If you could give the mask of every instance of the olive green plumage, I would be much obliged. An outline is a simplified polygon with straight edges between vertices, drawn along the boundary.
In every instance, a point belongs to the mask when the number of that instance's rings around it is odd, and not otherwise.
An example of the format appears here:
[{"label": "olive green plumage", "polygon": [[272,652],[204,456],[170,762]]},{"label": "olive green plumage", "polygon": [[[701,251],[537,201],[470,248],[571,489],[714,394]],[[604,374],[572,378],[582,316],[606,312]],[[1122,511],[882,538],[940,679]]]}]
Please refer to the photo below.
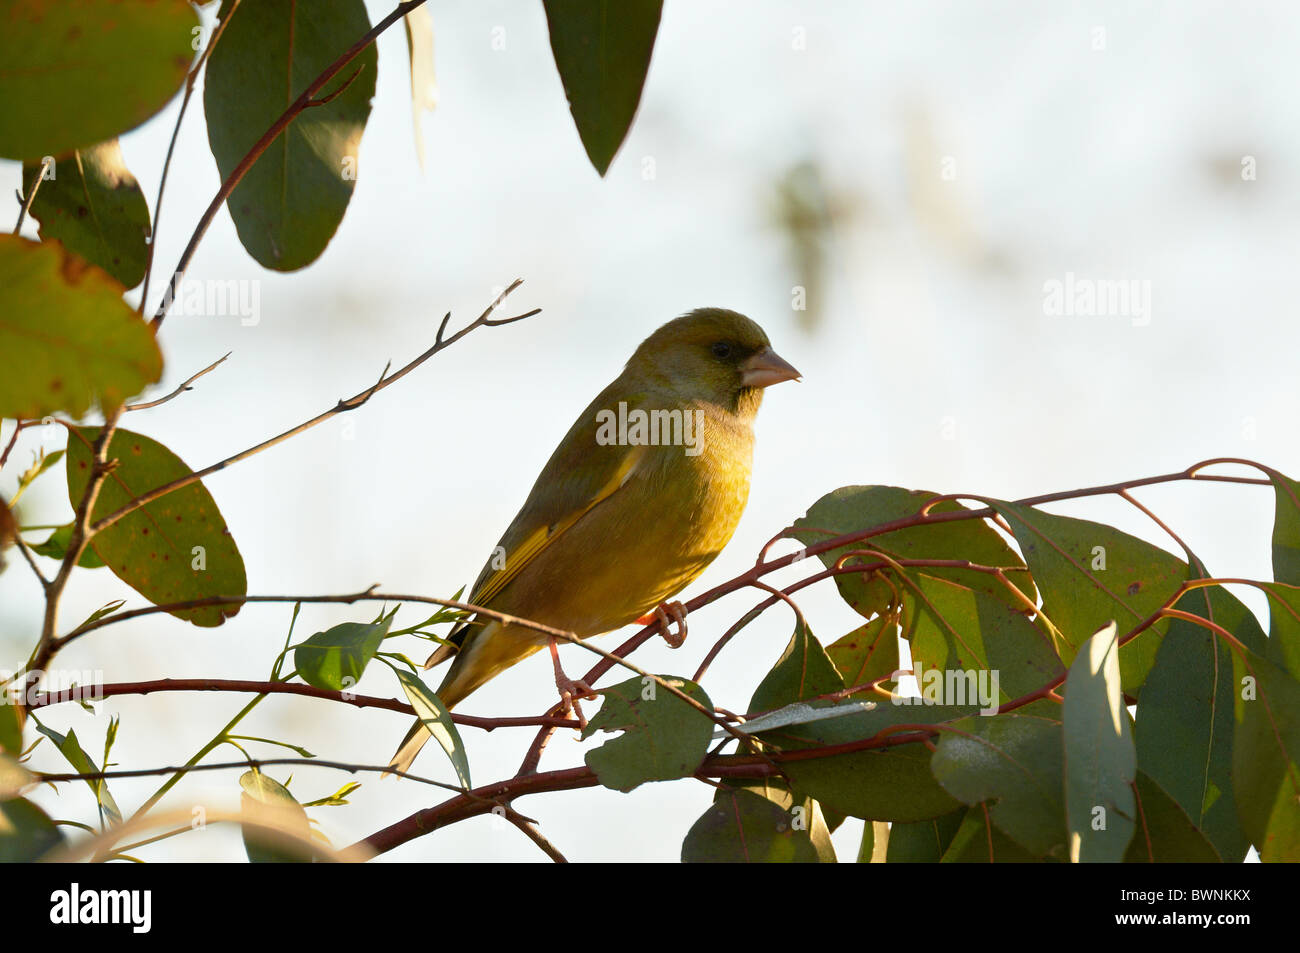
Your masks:
[{"label": "olive green plumage", "polygon": [[[731,538],[748,499],[754,436],[751,428],[766,385],[798,376],[795,370],[773,353],[763,329],[742,314],[720,309],[699,309],[661,326],[637,348],[623,371],[580,415],[559,444],[471,590],[469,602],[572,632],[583,638],[624,627],[682,590],[706,568]],[[437,694],[450,708],[496,674],[548,644],[545,636],[527,627],[473,619],[451,634],[460,651],[442,648],[429,659],[431,665],[455,655]],[[429,735],[416,722],[392,763],[404,771]],[[637,430],[637,418],[654,426]],[[652,442],[661,435],[674,443]]]}]

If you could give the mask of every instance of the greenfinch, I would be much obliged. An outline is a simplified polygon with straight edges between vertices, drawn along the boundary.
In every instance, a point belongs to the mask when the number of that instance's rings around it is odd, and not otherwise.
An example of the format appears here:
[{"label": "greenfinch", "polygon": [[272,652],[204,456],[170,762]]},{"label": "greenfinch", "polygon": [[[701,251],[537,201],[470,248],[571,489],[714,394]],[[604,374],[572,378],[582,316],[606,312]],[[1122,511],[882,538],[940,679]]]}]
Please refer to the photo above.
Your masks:
[{"label": "greenfinch", "polygon": [[[549,460],[470,591],[470,603],[565,630],[583,638],[619,629],[657,610],[667,636],[666,601],[698,577],[732,538],[748,498],[754,438],[752,427],[765,387],[801,375],[774,351],[760,325],[731,310],[704,307],[662,325],[638,347],[619,376],[579,415]],[[449,709],[497,674],[547,645],[549,637],[531,628],[476,617],[458,625],[425,666],[453,659],[437,693]],[[391,761],[392,767],[406,771],[429,736],[418,720]],[[585,694],[590,688],[564,678],[555,655],[557,684],[567,704],[575,687]],[[684,631],[684,612],[674,603],[678,621]]]}]

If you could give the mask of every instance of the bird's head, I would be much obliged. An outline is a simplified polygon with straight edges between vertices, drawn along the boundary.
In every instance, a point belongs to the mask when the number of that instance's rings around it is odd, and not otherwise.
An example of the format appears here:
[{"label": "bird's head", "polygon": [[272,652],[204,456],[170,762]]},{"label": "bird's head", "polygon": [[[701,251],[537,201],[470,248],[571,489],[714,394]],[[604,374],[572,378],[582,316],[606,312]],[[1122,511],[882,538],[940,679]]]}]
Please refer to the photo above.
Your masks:
[{"label": "bird's head", "polygon": [[759,405],[763,388],[782,381],[800,379],[800,373],[773,350],[766,334],[758,324],[737,312],[716,308],[701,308],[662,325],[640,345],[628,363],[628,369],[669,389],[684,400],[703,400],[745,415],[753,415]]}]

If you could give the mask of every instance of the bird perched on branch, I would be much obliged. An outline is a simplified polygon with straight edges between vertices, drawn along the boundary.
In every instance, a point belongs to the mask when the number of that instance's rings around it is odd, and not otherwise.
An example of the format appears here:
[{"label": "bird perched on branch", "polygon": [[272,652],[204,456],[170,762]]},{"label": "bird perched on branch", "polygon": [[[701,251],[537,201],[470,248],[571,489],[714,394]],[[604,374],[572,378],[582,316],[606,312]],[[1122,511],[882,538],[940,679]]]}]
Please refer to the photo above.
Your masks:
[{"label": "bird perched on branch", "polygon": [[[658,618],[671,645],[685,635],[685,614],[680,603],[666,603],[700,574],[730,540],[748,499],[754,435],[752,426],[765,386],[800,377],[799,372],[774,352],[760,325],[729,309],[697,309],[660,327],[637,348],[621,374],[583,411],[557,447],[471,590],[470,603],[587,637]],[[426,668],[453,659],[437,695],[449,709],[498,673],[549,644],[562,700],[583,720],[576,698],[591,696],[591,688],[564,675],[553,638],[528,627],[477,616],[459,625],[426,663]],[[403,741],[390,765],[405,772],[430,736],[418,721]],[[668,616],[679,625],[674,639]]]}]

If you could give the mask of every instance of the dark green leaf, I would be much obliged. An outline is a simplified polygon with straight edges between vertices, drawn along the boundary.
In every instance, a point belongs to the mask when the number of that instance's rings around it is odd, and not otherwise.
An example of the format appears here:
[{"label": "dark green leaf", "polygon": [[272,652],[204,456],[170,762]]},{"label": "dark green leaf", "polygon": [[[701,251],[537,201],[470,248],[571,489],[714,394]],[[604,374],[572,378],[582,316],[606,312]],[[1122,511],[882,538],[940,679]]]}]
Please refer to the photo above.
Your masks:
[{"label": "dark green leaf", "polygon": [[804,799],[797,804],[789,791],[777,782],[755,782],[738,785],[725,785],[719,789],[712,805],[694,824],[683,841],[682,862],[740,862],[744,863],[831,862],[836,860],[829,833],[815,801]]},{"label": "dark green leaf", "polygon": [[[585,763],[596,773],[601,785],[620,791],[630,791],[648,781],[669,780],[692,775],[705,757],[715,724],[702,713],[653,681],[635,677],[601,691],[603,705],[580,735],[584,740],[599,731],[622,732],[620,736],[585,754]],[[703,689],[691,681],[669,676],[659,676],[710,710],[712,705]]]},{"label": "dark green leaf", "polygon": [[[61,562],[66,556],[73,529],[73,523],[68,523],[53,531],[45,541],[31,546],[32,551],[36,553]],[[92,546],[87,546],[83,551],[77,565],[83,568],[99,568],[105,565],[95,552]]]},{"label": "dark green leaf", "polygon": [[990,823],[987,812],[980,806],[968,809],[942,858],[943,863],[1021,863],[1032,862],[1037,859],[1001,832],[995,824]]},{"label": "dark green leaf", "polygon": [[891,614],[886,614],[864,624],[825,648],[826,652],[842,677],[846,687],[856,687],[892,677],[900,668],[898,641],[898,618]]},{"label": "dark green leaf", "polygon": [[1277,471],[1268,471],[1275,489],[1275,518],[1272,539],[1272,557],[1275,581],[1291,585],[1300,585],[1300,484]]},{"label": "dark green leaf", "polygon": [[[220,596],[245,596],[247,584],[243,559],[212,496],[199,481],[171,492],[120,519],[96,535],[91,543],[97,554],[116,575],[155,605]],[[94,519],[103,518],[141,495],[192,473],[189,467],[168,448],[150,438],[119,428],[109,443],[107,457],[118,462],[104,481],[92,514]],[[69,435],[67,468],[69,497],[74,509],[80,502],[93,465],[92,448],[99,435],[99,428],[77,428]],[[217,626],[239,611],[240,603],[176,610],[171,614],[203,627]]]},{"label": "dark green leaf", "polygon": [[[375,90],[378,54],[372,44],[356,57],[315,98],[327,101],[304,111],[259,158],[226,201],[241,242],[253,258],[267,268],[288,272],[304,267],[321,255],[343,218],[355,186],[359,147]],[[289,0],[263,0],[243,3],[231,14],[225,4],[221,13],[231,21],[210,56],[206,72],[204,102],[210,146],[223,179],[229,176],[258,140],[311,82],[371,27],[362,0],[336,0],[325,15]]]},{"label": "dark green leaf", "polygon": [[820,643],[800,618],[789,643],[774,667],[770,670],[756,689],[749,705],[749,712],[754,713],[775,710],[791,703],[842,690],[845,684]]},{"label": "dark green leaf", "polygon": [[1265,862],[1300,862],[1300,684],[1284,670],[1256,653],[1233,649],[1234,704],[1233,782],[1241,825]]},{"label": "dark green leaf", "polygon": [[94,403],[107,413],[161,377],[162,358],[149,324],[121,300],[124,289],[118,281],[55,243],[43,244],[6,234],[0,236],[0,352],[5,358],[5,372],[0,377],[0,418],[39,418],[61,411],[80,418]]},{"label": "dark green leaf", "polygon": [[437,695],[416,675],[396,667],[394,671],[407,697],[421,722],[448,756],[456,773],[460,785],[467,790],[472,787],[468,757],[462,740],[449,711]]},{"label": "dark green leaf", "polygon": [[[1123,635],[1158,610],[1189,576],[1188,564],[1158,547],[1103,524],[1046,513],[1035,508],[996,500],[988,500],[1009,522],[1042,595],[1044,612],[1058,630],[1058,651],[1069,666],[1083,641],[1113,618]],[[1167,628],[1167,620],[1160,620],[1121,648],[1119,662],[1124,690],[1135,695],[1154,662],[1159,642]]]},{"label": "dark green leaf", "polygon": [[[54,742],[60,752],[76,772],[83,774],[98,774],[100,769],[80,745],[74,730],[70,729],[66,736],[37,722],[35,722],[39,731]],[[108,788],[106,780],[101,778],[87,778],[86,782],[94,794],[101,811],[102,818],[109,824],[121,823],[122,815]]]},{"label": "dark green leaf", "polygon": [[294,648],[294,665],[299,675],[309,684],[319,688],[339,691],[355,687],[369,662],[374,656],[387,634],[392,619],[390,615],[374,623],[343,623],[313,635]]},{"label": "dark green leaf", "polygon": [[192,5],[176,0],[120,0],[97,3],[52,3],[41,0],[12,0],[3,7],[4,28],[0,32],[0,112],[0,157],[28,161],[105,141],[139,125],[162,108],[179,89],[193,59],[193,31],[200,24]]},{"label": "dark green leaf", "polygon": [[[878,550],[898,559],[966,560],[979,565],[1009,567],[1005,575],[1025,597],[1021,601],[991,574],[962,568],[926,567],[923,572],[987,593],[1020,609],[1036,602],[1036,591],[1022,560],[989,524],[982,520],[959,520],[896,530],[818,555],[829,569],[848,553],[858,550]],[[791,536],[806,546],[915,515],[938,494],[889,486],[846,486],[827,494],[810,507],[806,515],[795,522]],[[895,599],[895,589],[883,581],[864,574],[845,573],[835,576],[842,597],[863,616],[869,619],[884,611]],[[933,506],[930,513],[956,512],[968,509],[949,499]],[[845,564],[875,562],[870,557],[853,556]]]},{"label": "dark green leaf", "polygon": [[577,129],[590,160],[599,174],[603,177],[627,134],[637,110],[653,50],[662,8],[661,0],[544,0],[552,51]]},{"label": "dark green leaf", "polygon": [[1125,708],[1120,685],[1118,630],[1112,622],[1085,641],[1071,666],[1065,685],[1064,724],[1066,814],[1070,833],[1070,859],[1074,862],[1121,862],[1134,831],[1136,813],[1133,786],[1136,775],[1136,757],[1128,712]]},{"label": "dark green leaf", "polygon": [[964,809],[953,813],[929,820],[910,823],[898,823],[891,825],[886,863],[934,863],[942,860],[967,813]]},{"label": "dark green leaf", "polygon": [[[126,165],[117,139],[112,139],[74,152],[46,171],[46,179],[40,183],[29,213],[40,222],[39,234],[43,240],[58,240],[70,251],[103,269],[129,289],[143,281],[147,261],[150,226],[149,208],[139,184]],[[30,194],[41,172],[41,163],[23,165],[24,194]]]},{"label": "dark green leaf", "polygon": [[1219,854],[1178,804],[1157,784],[1140,771],[1137,778],[1138,820],[1137,829],[1124,858],[1127,863],[1211,863],[1220,861]]},{"label": "dark green leaf", "polygon": [[[1240,826],[1231,776],[1234,727],[1232,665],[1229,647],[1209,629],[1183,619],[1172,619],[1141,693],[1134,731],[1138,768],[1169,796],[1214,845],[1225,861],[1241,862],[1250,844]],[[1206,617],[1213,616],[1216,623],[1246,639],[1263,641],[1263,635],[1250,612],[1221,587],[1189,591],[1177,604],[1178,608]],[[1256,634],[1246,634],[1253,624]]]},{"label": "dark green leaf", "polygon": [[0,802],[0,863],[23,863],[33,861],[63,844],[65,838],[50,818],[37,806],[24,797]]},{"label": "dark green leaf", "polygon": [[993,717],[976,716],[957,722],[951,731],[943,732],[930,766],[936,778],[949,793],[970,807],[986,801],[990,818],[996,826],[1036,857],[1050,856],[1066,859],[1067,836],[1063,798],[1063,747],[1059,705],[1043,702]]},{"label": "dark green leaf", "polygon": [[[1268,599],[1270,612],[1270,629],[1265,655],[1272,661],[1287,670],[1294,677],[1300,680],[1300,587],[1276,583],[1263,587]],[[1247,642],[1248,647],[1258,652],[1260,648]]]}]

